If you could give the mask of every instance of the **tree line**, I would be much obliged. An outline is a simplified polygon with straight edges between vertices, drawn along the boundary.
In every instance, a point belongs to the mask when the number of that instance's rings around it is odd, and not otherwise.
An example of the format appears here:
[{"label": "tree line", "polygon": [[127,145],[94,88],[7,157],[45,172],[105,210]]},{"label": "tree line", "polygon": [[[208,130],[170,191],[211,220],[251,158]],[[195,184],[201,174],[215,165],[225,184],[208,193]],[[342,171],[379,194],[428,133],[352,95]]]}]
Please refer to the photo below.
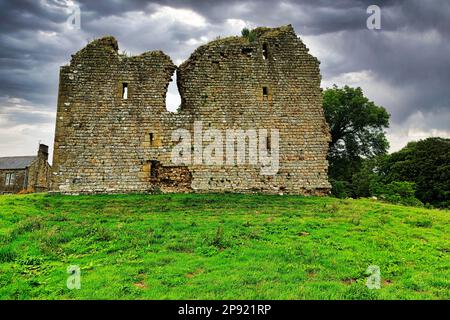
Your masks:
[{"label": "tree line", "polygon": [[329,179],[332,186],[332,195],[342,198],[375,197],[391,202],[408,205],[446,208],[450,208],[450,139],[442,138],[430,138],[423,140],[409,143],[400,151],[388,154],[389,144],[385,135],[385,129],[389,127],[389,120],[390,116],[386,109],[377,105],[364,96],[362,89],[345,86],[341,88],[334,86],[325,90],[323,94],[323,103],[326,119],[329,125],[332,138],[329,148],[328,156],[329,166]]}]

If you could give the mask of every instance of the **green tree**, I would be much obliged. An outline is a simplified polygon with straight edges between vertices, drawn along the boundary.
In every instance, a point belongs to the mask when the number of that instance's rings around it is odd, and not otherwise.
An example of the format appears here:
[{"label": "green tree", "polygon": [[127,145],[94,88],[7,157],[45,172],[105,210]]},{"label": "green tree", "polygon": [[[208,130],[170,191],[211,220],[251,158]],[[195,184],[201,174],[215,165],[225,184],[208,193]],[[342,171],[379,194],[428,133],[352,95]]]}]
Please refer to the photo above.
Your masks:
[{"label": "green tree", "polygon": [[[384,129],[389,126],[389,115],[383,107],[377,105],[364,96],[361,88],[353,88],[346,86],[339,88],[336,85],[324,91],[323,98],[323,103],[325,116],[330,128],[332,140],[329,147],[328,159],[330,164],[329,173],[330,180],[334,186],[338,181],[345,182],[351,189],[353,188],[352,181],[353,175],[360,170],[363,160],[381,155],[386,154],[389,145],[385,135]],[[354,190],[347,190],[346,193],[350,195],[354,195]]]},{"label": "green tree", "polygon": [[383,179],[386,184],[396,181],[407,181],[415,183],[415,196],[424,203],[429,203],[435,206],[442,207],[450,207],[450,139],[438,138],[430,138],[416,142],[411,142],[405,147],[399,151],[392,154],[388,157],[381,169],[384,175]]},{"label": "green tree", "polygon": [[387,155],[381,155],[377,156],[363,160],[360,167],[358,171],[353,174],[352,179],[352,188],[353,196],[358,197],[368,197],[379,194],[378,190],[382,189],[384,182],[383,177],[385,176],[385,172],[382,171],[389,156]]}]

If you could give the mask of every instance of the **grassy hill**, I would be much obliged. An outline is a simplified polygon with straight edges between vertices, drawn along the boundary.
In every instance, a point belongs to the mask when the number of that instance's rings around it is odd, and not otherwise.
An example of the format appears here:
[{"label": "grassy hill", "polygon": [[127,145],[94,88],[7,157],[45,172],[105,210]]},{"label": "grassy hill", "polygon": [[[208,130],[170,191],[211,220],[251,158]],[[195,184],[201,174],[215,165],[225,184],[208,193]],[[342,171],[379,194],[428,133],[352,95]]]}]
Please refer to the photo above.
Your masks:
[{"label": "grassy hill", "polygon": [[[17,196],[0,196],[0,299],[377,299],[450,299],[450,212],[398,206],[365,199],[358,200],[309,197],[227,194],[120,195],[96,196],[55,196],[37,194]],[[81,290],[69,290],[66,286],[68,265],[78,265],[81,269]],[[366,288],[367,268],[376,264],[381,270],[381,289]]]}]

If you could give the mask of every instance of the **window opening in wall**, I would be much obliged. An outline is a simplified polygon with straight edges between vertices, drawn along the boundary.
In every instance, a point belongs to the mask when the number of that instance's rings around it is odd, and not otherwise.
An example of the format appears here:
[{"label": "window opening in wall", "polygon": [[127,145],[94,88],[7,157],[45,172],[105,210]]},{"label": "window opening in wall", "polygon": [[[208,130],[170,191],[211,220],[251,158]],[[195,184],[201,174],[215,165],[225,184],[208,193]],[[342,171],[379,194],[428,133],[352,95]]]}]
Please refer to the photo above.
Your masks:
[{"label": "window opening in wall", "polygon": [[128,83],[122,83],[122,99],[126,100],[127,98],[128,100]]},{"label": "window opening in wall", "polygon": [[264,43],[262,48],[263,58],[265,60],[269,59],[268,58],[268,47],[267,43]]},{"label": "window opening in wall", "polygon": [[5,181],[5,185],[8,186],[10,186],[14,184],[15,176],[15,174],[13,173],[6,173]]},{"label": "window opening in wall", "polygon": [[242,54],[251,55],[251,54],[253,50],[252,48],[245,47],[241,49]]},{"label": "window opening in wall", "polygon": [[265,86],[261,89],[263,89],[263,99],[267,100],[268,96],[268,87]]},{"label": "window opening in wall", "polygon": [[157,178],[157,171],[158,161],[154,160],[151,160],[150,163],[150,177],[153,178]]},{"label": "window opening in wall", "polygon": [[153,133],[149,133],[149,139],[150,145],[152,145],[153,147],[154,141],[154,134]]},{"label": "window opening in wall", "polygon": [[268,135],[266,141],[266,148],[268,152],[271,152],[271,137],[272,136]]},{"label": "window opening in wall", "polygon": [[172,79],[169,83],[165,97],[166,109],[166,110],[170,112],[176,112],[180,110],[181,102],[181,96],[178,89],[177,82],[176,72],[175,72],[171,79]]}]

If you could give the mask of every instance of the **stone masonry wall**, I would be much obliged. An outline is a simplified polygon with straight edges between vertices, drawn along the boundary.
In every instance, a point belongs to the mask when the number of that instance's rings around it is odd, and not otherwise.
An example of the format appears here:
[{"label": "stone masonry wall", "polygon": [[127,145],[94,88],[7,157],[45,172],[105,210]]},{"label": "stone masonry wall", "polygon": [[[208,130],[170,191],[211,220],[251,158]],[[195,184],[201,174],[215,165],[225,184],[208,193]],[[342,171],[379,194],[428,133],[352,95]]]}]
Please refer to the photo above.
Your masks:
[{"label": "stone masonry wall", "polygon": [[[165,192],[214,191],[256,192],[304,194],[326,194],[329,190],[326,155],[330,137],[323,113],[318,59],[311,56],[290,25],[278,28],[258,28],[253,31],[257,36],[252,42],[243,37],[232,37],[216,40],[200,47],[178,69],[162,51],[147,52],[139,56],[127,57],[119,54],[116,39],[108,37],[93,41],[73,56],[70,65],[61,67],[53,164],[52,191],[64,193],[147,192],[158,188]],[[171,162],[171,150],[175,143],[170,140],[173,129],[186,128],[193,134],[193,121],[201,121],[204,129],[278,129],[280,133],[280,169],[275,176],[260,175],[260,165],[178,165]],[[175,114],[165,109],[165,97],[168,85],[175,70],[182,102],[181,110]],[[123,96],[124,85],[129,92],[126,100]]]},{"label": "stone masonry wall", "polygon": [[[0,169],[0,194],[5,193],[34,192],[42,192],[49,191],[51,178],[51,167],[48,162],[48,146],[40,144],[37,156],[31,158],[32,161],[24,167],[19,167],[16,169]],[[14,174],[13,182],[7,185],[6,182],[6,174]]]},{"label": "stone masonry wall", "polygon": [[31,164],[28,169],[27,190],[29,192],[44,192],[50,190],[51,174],[51,167],[48,162],[48,147],[41,144],[39,148],[38,154],[35,160]]},{"label": "stone masonry wall", "polygon": [[233,128],[250,129],[255,128],[276,129],[280,130],[280,171],[274,176],[265,176],[260,174],[260,165],[253,166],[215,167],[202,166],[193,169],[193,190],[232,191],[244,191],[248,190],[308,194],[326,193],[328,189],[326,156],[329,138],[328,128],[323,114],[319,64],[318,60],[309,54],[308,50],[295,33],[291,26],[277,28],[258,28],[253,31],[256,35],[256,40],[251,42],[242,37],[234,37],[213,41],[197,49],[187,61],[180,66],[177,76],[183,101],[183,107],[193,115],[194,120],[201,120],[204,126],[222,129]]},{"label": "stone masonry wall", "polygon": [[[149,173],[146,169],[150,159],[156,159],[163,150],[161,116],[165,111],[165,94],[168,84],[176,67],[166,55],[160,51],[147,52],[139,56],[129,57],[119,54],[116,40],[110,36],[92,42],[72,57],[70,65],[61,68],[53,164],[54,162],[53,189],[57,191],[74,193],[79,192],[91,193],[100,192],[143,192],[151,190]],[[128,87],[128,98],[123,100],[122,91],[125,83]],[[149,133],[153,134],[151,142]]]},{"label": "stone masonry wall", "polygon": [[[7,193],[17,193],[25,189],[26,189],[27,177],[27,169],[10,169],[8,170],[0,170],[0,194]],[[14,175],[14,180],[12,185],[6,185],[6,175],[13,173]]]}]

